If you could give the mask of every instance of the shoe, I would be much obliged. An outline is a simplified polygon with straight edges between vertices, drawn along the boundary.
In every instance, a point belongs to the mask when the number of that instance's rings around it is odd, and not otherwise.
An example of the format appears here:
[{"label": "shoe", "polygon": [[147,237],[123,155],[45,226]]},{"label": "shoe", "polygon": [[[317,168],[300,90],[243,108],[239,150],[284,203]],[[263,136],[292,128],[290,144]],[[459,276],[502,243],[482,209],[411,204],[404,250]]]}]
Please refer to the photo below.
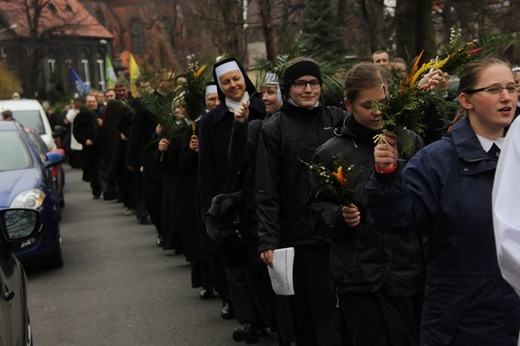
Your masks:
[{"label": "shoe", "polygon": [[235,318],[234,310],[230,302],[226,301],[222,303],[224,304],[223,305],[221,311],[221,317],[226,320]]},{"label": "shoe", "polygon": [[267,337],[269,334],[269,332],[267,328],[257,328],[258,335],[261,337]]},{"label": "shoe", "polygon": [[238,342],[241,341],[246,341],[247,344],[251,344],[258,343],[259,341],[259,336],[256,327],[250,323],[243,323],[238,328],[234,330],[232,335],[234,340]]},{"label": "shoe", "polygon": [[93,198],[93,200],[99,200],[100,198],[100,196],[98,195],[94,195]]},{"label": "shoe", "polygon": [[136,210],[134,209],[127,208],[124,213],[125,216],[131,216],[136,214]]},{"label": "shoe", "polygon": [[199,294],[200,299],[210,299],[215,297],[216,296],[214,291],[213,288],[203,288]]},{"label": "shoe", "polygon": [[116,199],[116,197],[114,193],[106,192],[104,192],[103,195],[103,199],[107,201],[111,201]]},{"label": "shoe", "polygon": [[138,219],[138,223],[142,225],[151,225],[154,223],[147,217],[143,217]]},{"label": "shoe", "polygon": [[163,238],[161,235],[157,237],[156,240],[156,244],[158,247],[162,247],[163,243]]}]

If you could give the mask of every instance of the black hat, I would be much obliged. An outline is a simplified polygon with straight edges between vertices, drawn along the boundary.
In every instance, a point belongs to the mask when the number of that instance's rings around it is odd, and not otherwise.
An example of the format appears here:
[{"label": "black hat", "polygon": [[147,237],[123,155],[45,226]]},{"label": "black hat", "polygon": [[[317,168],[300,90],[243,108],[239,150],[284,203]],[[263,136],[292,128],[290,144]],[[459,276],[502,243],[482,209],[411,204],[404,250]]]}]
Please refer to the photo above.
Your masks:
[{"label": "black hat", "polygon": [[307,75],[311,75],[315,77],[322,83],[322,77],[320,68],[314,61],[310,60],[303,60],[293,64],[285,69],[283,77],[284,89],[284,94],[288,97],[290,85],[296,80],[301,77]]}]

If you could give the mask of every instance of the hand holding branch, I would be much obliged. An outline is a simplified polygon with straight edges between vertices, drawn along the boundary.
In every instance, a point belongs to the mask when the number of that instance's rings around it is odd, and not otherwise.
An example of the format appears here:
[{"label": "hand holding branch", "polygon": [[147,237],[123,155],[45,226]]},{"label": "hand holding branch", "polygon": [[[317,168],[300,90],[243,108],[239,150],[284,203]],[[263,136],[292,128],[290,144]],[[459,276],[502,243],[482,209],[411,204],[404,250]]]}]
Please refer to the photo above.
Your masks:
[{"label": "hand holding branch", "polygon": [[385,171],[390,169],[394,167],[397,163],[398,156],[397,143],[397,137],[394,135],[385,135],[379,142],[375,147],[374,152],[374,158],[376,166],[380,171]]},{"label": "hand holding branch", "polygon": [[348,206],[343,206],[341,209],[343,220],[347,223],[348,227],[355,227],[360,224],[361,218],[360,213],[357,207],[353,204],[352,204]]},{"label": "hand holding branch", "polygon": [[240,123],[246,123],[249,117],[249,113],[248,102],[243,102],[242,105],[237,108],[234,113],[235,121],[239,122]]},{"label": "hand holding branch", "polygon": [[169,141],[166,139],[161,139],[159,142],[158,147],[159,151],[164,152],[166,152],[168,149],[169,145]]}]

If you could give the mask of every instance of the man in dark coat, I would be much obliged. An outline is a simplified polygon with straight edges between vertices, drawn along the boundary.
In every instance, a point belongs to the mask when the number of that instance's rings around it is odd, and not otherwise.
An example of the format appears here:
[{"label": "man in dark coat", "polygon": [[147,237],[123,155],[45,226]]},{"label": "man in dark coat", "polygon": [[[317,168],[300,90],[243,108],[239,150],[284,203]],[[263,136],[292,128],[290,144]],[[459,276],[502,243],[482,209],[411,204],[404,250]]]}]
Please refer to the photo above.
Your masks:
[{"label": "man in dark coat", "polygon": [[[157,246],[163,246],[162,205],[163,193],[163,174],[157,156],[157,139],[156,128],[159,123],[156,116],[140,102],[136,106],[136,115],[133,123],[126,162],[128,169],[134,172],[139,172],[142,176],[142,190],[143,198],[151,220],[157,231],[157,235],[156,242]],[[172,72],[163,72],[156,75],[157,88],[153,91],[152,96],[145,96],[148,100],[163,103],[167,102],[164,96],[171,90],[173,76]]]},{"label": "man in dark coat", "polygon": [[127,207],[127,212],[135,208],[135,203],[132,194],[128,178],[127,169],[125,164],[128,136],[128,127],[121,127],[122,122],[129,123],[126,118],[132,117],[131,111],[122,103],[128,100],[128,81],[120,78],[116,83],[116,100],[108,102],[106,107],[102,130],[105,156],[106,172],[109,184],[109,189],[106,199],[110,200],[117,198]]},{"label": "man in dark coat", "polygon": [[97,102],[94,95],[88,95],[86,98],[86,107],[81,107],[73,122],[73,134],[76,139],[83,147],[83,151],[86,162],[85,168],[86,168],[90,181],[90,185],[94,199],[99,199],[102,192],[102,187],[100,179],[101,172],[99,170],[99,161],[103,159],[101,137],[101,129],[98,123],[98,117],[95,113],[97,109]]}]

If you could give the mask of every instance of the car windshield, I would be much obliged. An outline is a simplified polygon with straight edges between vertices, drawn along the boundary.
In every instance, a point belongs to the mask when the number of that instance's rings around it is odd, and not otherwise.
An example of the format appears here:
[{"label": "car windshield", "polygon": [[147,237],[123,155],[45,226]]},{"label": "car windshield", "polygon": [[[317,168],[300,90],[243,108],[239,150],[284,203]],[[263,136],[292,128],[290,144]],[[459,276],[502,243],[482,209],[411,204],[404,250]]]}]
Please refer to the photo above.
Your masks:
[{"label": "car windshield", "polygon": [[25,127],[34,129],[41,134],[45,134],[45,129],[41,117],[39,110],[18,110],[13,112],[12,110],[14,119]]},{"label": "car windshield", "polygon": [[45,161],[45,157],[49,150],[46,145],[38,134],[33,131],[27,130],[26,131],[26,132],[33,145],[36,149],[44,161]]},{"label": "car windshield", "polygon": [[0,131],[0,148],[4,148],[0,152],[0,171],[7,171],[25,169],[30,167],[32,161],[25,143],[18,132],[14,131]]}]

